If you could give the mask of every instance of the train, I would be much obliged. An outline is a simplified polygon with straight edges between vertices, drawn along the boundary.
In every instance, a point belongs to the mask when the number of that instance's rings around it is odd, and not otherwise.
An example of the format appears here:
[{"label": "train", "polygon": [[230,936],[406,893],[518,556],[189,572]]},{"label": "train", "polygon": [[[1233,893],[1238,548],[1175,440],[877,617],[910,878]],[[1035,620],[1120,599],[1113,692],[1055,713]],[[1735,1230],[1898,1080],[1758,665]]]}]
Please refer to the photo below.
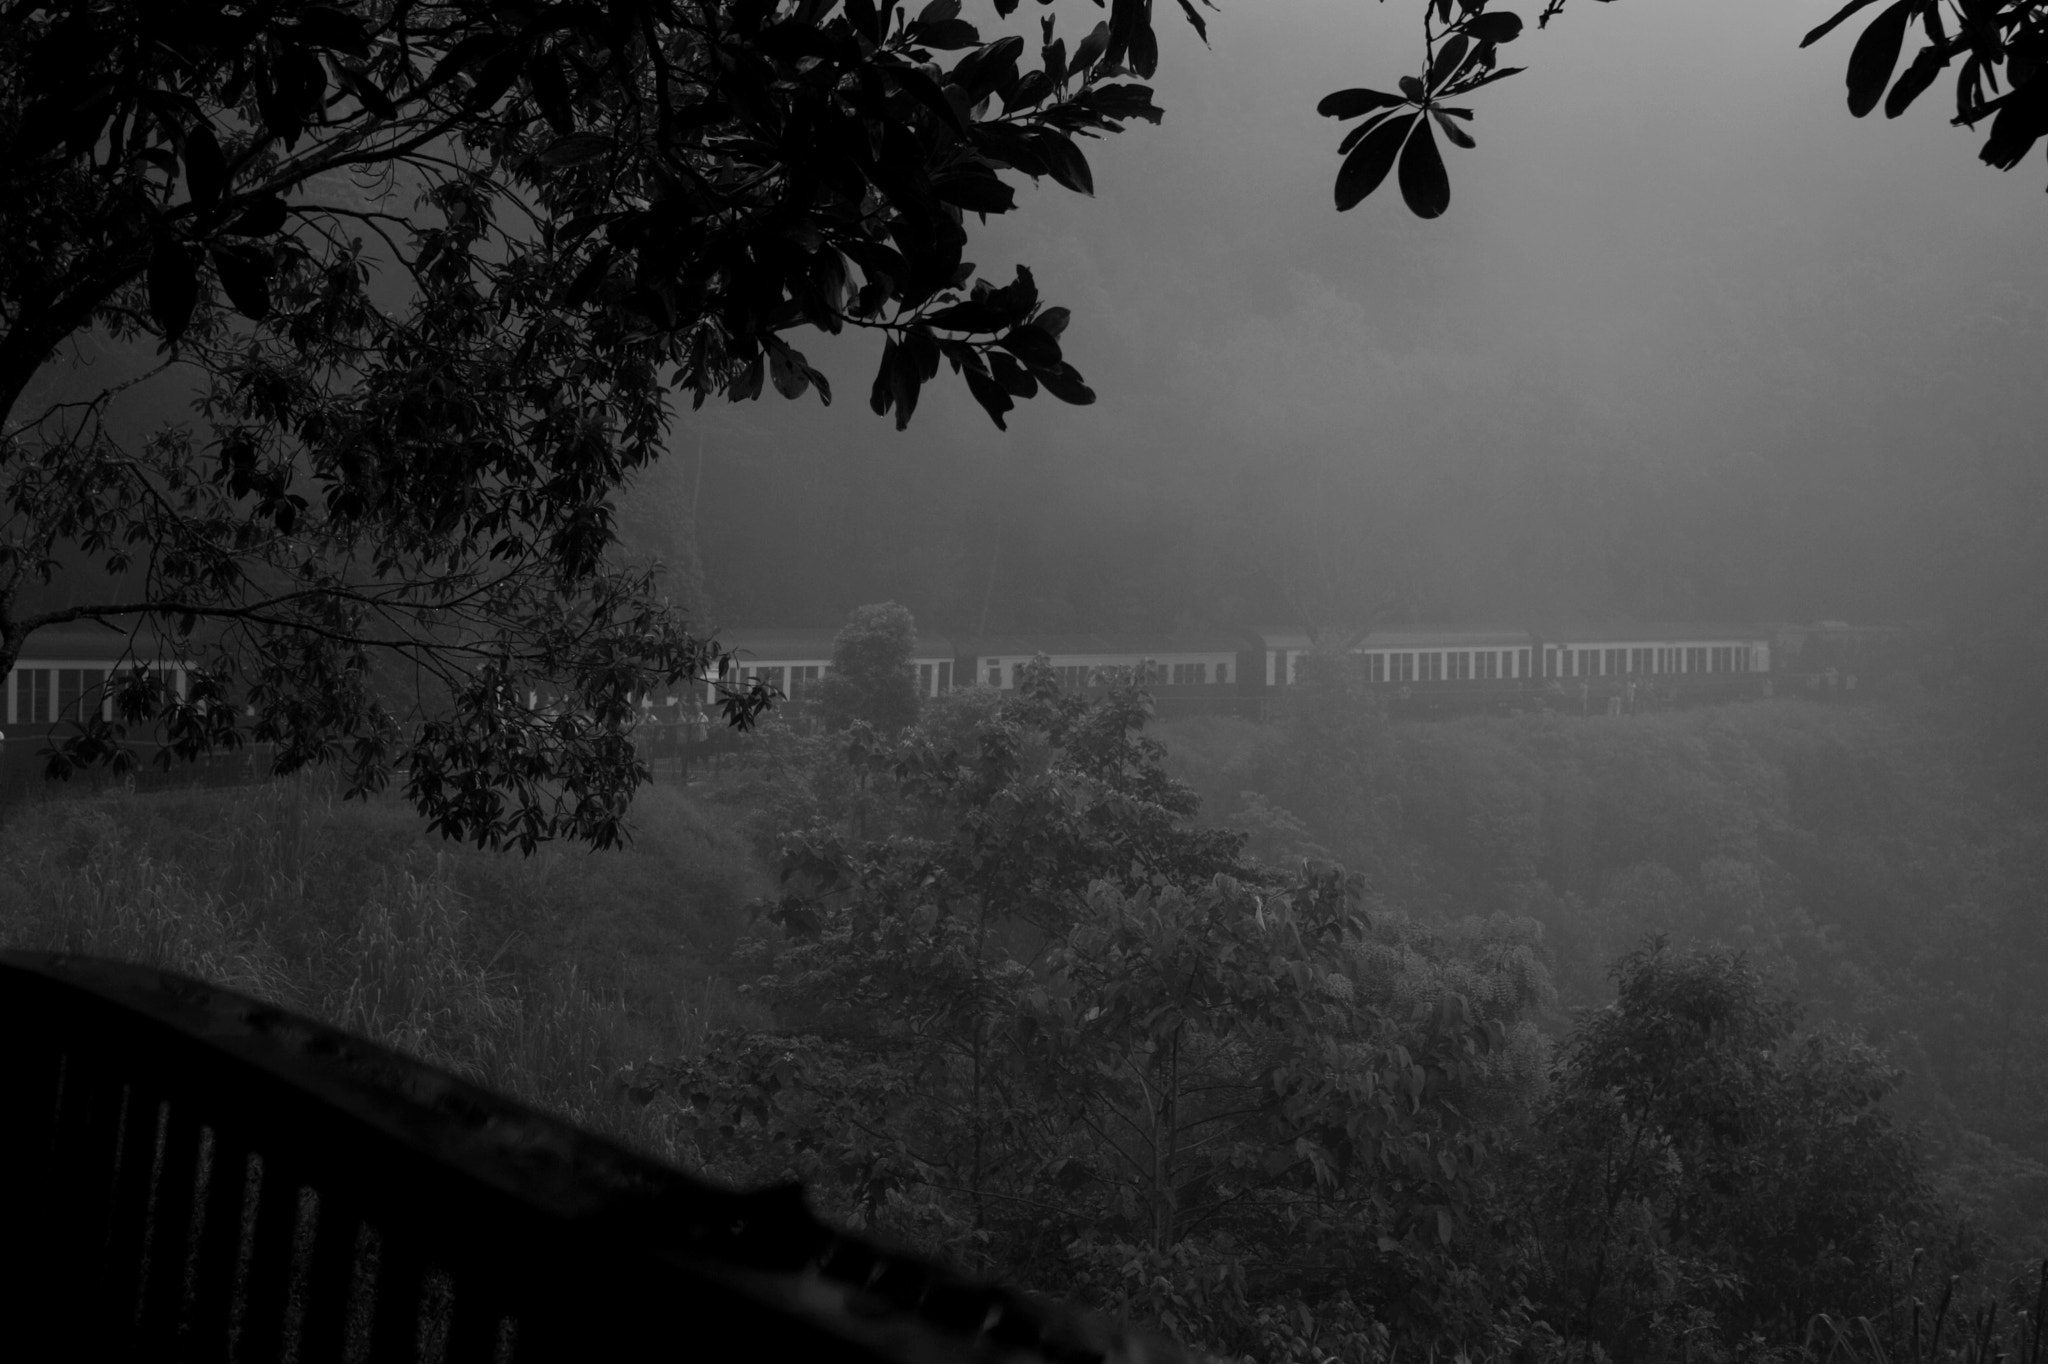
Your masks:
[{"label": "train", "polygon": [[[1082,692],[1142,680],[1162,717],[1213,713],[1269,720],[1317,668],[1329,669],[1393,718],[1541,710],[1605,715],[1762,696],[1797,682],[1797,694],[1855,690],[1859,666],[1867,677],[1912,644],[1912,628],[1824,622],[1812,625],[1720,624],[1382,625],[1364,629],[1273,627],[1174,633],[920,635],[907,666],[919,695],[932,699],[964,688],[1014,690],[1026,665],[1043,656],[1064,688]],[[77,624],[39,631],[0,686],[0,791],[27,787],[52,728],[96,714],[111,718],[106,684],[116,669],[149,668],[169,691],[184,695],[190,664],[162,637]],[[735,672],[644,701],[651,721],[689,722],[686,733],[713,739],[719,685],[761,683],[783,696],[786,713],[802,719],[812,687],[833,670],[833,628],[733,627],[715,632],[720,646],[733,654]],[[250,767],[248,753],[221,756],[219,780]]]},{"label": "train", "polygon": [[[1756,625],[1617,625],[1483,626],[1455,624],[1312,630],[1284,627],[1180,633],[994,635],[958,640],[920,635],[910,665],[919,693],[931,698],[962,687],[1013,690],[1025,665],[1043,656],[1063,687],[1081,691],[1142,679],[1161,714],[1229,713],[1263,718],[1318,665],[1335,668],[1391,713],[1433,714],[1538,709],[1633,709],[1645,704],[1736,699],[1770,694],[1784,627]],[[737,672],[726,680],[769,685],[800,707],[808,687],[831,672],[833,630],[731,628],[718,633],[719,643],[735,655]]]}]

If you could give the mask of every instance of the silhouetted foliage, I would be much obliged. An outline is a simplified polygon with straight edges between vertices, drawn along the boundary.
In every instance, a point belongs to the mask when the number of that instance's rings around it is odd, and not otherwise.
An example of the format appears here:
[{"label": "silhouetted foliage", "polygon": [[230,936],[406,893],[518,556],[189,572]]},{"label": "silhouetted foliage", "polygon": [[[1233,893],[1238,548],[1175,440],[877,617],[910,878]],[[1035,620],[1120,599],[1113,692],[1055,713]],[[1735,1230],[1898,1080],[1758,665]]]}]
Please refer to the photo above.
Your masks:
[{"label": "silhouetted foliage", "polygon": [[[610,843],[641,771],[625,733],[637,695],[701,674],[716,658],[654,592],[651,576],[614,567],[611,496],[660,450],[673,391],[737,398],[831,390],[784,333],[861,326],[886,337],[871,406],[904,422],[945,360],[995,417],[1042,388],[1071,403],[1093,398],[1059,350],[1066,310],[1042,306],[1027,269],[1001,287],[974,278],[963,217],[1012,207],[1001,168],[1090,189],[1075,138],[1158,116],[1146,87],[1123,78],[1133,54],[1132,2],[1069,49],[1046,19],[1038,69],[1020,69],[1021,39],[985,41],[948,0],[913,15],[869,6],[631,3],[541,7],[462,1],[349,5],[69,2],[6,6],[0,45],[0,412],[6,413],[7,537],[0,545],[0,671],[38,628],[70,620],[162,621],[174,653],[202,656],[191,693],[64,738],[66,761],[121,760],[128,727],[162,716],[179,754],[255,739],[275,743],[278,770],[337,761],[360,792],[403,770],[412,800],[449,836],[526,845],[560,834]],[[118,396],[133,382],[191,387],[198,418],[135,440],[120,432]],[[159,360],[139,378],[102,386],[65,373],[61,348],[87,340],[133,347],[152,338]],[[23,590],[40,579],[65,606],[35,606]],[[730,698],[740,720],[766,698]]]},{"label": "silhouetted foliage", "polygon": [[859,607],[834,638],[832,672],[817,685],[815,695],[829,727],[841,730],[858,719],[887,734],[893,734],[916,722],[919,702],[911,661],[917,640],[916,623],[907,609],[893,602]]},{"label": "silhouetted foliage", "polygon": [[1883,1310],[1891,1287],[1876,1269],[1940,1232],[1918,1153],[1878,1106],[1898,1078],[1873,1050],[1825,1030],[1799,1035],[1797,1008],[1770,995],[1754,968],[1729,949],[1676,952],[1660,941],[1630,952],[1616,964],[1617,1001],[1583,1019],[1561,1050],[1551,1089],[1537,1119],[1544,1145],[1527,1174],[1539,1260],[1538,1295],[1552,1324],[1566,1337],[1595,1341],[1614,1358],[1671,1357],[1685,1340],[1731,1345],[1751,1336],[1795,1340],[1818,1310],[1863,1315]]}]

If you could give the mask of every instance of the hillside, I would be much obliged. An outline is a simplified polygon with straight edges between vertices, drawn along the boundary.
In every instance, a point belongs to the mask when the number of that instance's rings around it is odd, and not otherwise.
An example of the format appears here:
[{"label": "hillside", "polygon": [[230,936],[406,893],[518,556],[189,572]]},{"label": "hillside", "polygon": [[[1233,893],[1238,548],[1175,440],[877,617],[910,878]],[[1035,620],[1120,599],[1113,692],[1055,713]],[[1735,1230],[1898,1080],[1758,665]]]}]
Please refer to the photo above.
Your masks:
[{"label": "hillside", "polygon": [[1424,918],[1509,915],[1536,919],[1563,1010],[1609,999],[1608,962],[1648,934],[1741,947],[1815,1017],[1866,1032],[1908,1073],[1904,1102],[1955,1176],[1954,1195],[2002,1233],[2033,1244],[2048,1218],[2048,869],[2048,825],[2002,783],[1996,749],[1939,711],[1915,703],[1833,706],[1783,700],[1595,721],[1544,715],[1381,725],[1339,696],[1320,695],[1270,726],[1209,719],[1162,723],[1174,771],[1201,791],[1207,818],[1248,831],[1254,852],[1267,859],[1328,856],[1365,871],[1381,903]]},{"label": "hillside", "polygon": [[626,1065],[689,1052],[710,1030],[756,1015],[717,973],[742,922],[741,905],[763,888],[756,861],[714,817],[674,788],[648,788],[635,806],[640,837],[623,853],[544,848],[531,857],[479,852],[440,840],[394,797],[344,804],[317,777],[245,788],[59,797],[0,811],[0,946],[45,948],[143,961],[204,977],[392,1043],[588,1124],[665,1152],[673,1141],[635,1106],[620,1102],[613,1080]]}]

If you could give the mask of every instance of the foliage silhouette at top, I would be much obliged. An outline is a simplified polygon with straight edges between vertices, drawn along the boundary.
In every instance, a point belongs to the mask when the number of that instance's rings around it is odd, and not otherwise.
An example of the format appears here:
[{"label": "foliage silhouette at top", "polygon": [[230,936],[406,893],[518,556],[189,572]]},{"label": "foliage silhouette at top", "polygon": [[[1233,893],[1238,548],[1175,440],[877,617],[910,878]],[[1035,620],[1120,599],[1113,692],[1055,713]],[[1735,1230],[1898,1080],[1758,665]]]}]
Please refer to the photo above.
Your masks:
[{"label": "foliage silhouette at top", "polygon": [[[0,383],[6,511],[0,546],[0,669],[49,624],[154,619],[197,667],[188,696],[163,698],[130,673],[111,723],[85,717],[55,740],[52,768],[132,760],[131,739],[152,722],[184,756],[251,738],[275,743],[277,769],[339,761],[359,792],[403,770],[412,800],[449,836],[526,846],[554,836],[612,842],[640,771],[627,736],[639,696],[714,668],[718,660],[640,576],[614,567],[611,497],[661,449],[673,391],[741,398],[831,388],[784,334],[859,325],[886,337],[870,405],[906,423],[925,384],[949,361],[995,418],[1042,388],[1069,403],[1093,399],[1059,348],[1067,313],[1041,304],[1028,269],[998,288],[963,260],[966,218],[1012,207],[1001,168],[1091,187],[1075,138],[1159,114],[1128,73],[1133,5],[1067,47],[1047,20],[1038,68],[1021,70],[1022,40],[983,41],[950,0],[910,13],[871,5],[446,3],[341,5],[75,1],[0,9]],[[198,394],[194,418],[136,440],[121,428],[121,393],[157,374]],[[155,340],[154,370],[86,393],[64,362],[73,349]],[[745,722],[768,698],[760,690],[727,697],[733,720]]]}]

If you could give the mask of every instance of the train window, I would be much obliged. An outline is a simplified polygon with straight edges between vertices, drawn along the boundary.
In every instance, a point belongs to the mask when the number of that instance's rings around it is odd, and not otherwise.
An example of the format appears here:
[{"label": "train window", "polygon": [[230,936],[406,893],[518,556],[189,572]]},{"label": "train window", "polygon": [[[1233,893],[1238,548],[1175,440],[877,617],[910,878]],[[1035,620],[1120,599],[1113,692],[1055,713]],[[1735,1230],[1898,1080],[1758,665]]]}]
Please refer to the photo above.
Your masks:
[{"label": "train window", "polygon": [[937,691],[943,693],[951,690],[953,663],[942,660],[937,666]]},{"label": "train window", "polygon": [[47,725],[52,719],[51,708],[51,669],[30,669],[25,675],[29,685],[29,702],[27,722]]},{"label": "train window", "polygon": [[1001,664],[999,659],[988,659],[986,663],[987,673],[987,686],[1000,688],[1002,684]]},{"label": "train window", "polygon": [[1526,648],[1519,651],[1519,670],[1516,675],[1526,678],[1530,673],[1532,651]]},{"label": "train window", "polygon": [[1228,684],[1230,664],[1226,663],[1217,663],[1216,668],[1216,675],[1215,680],[1218,685]]},{"label": "train window", "polygon": [[1421,654],[1421,680],[1430,681],[1442,680],[1444,673],[1444,655],[1436,650]]},{"label": "train window", "polygon": [[934,669],[932,664],[919,664],[918,669],[918,687],[920,696],[928,696],[933,694],[933,683]]}]

